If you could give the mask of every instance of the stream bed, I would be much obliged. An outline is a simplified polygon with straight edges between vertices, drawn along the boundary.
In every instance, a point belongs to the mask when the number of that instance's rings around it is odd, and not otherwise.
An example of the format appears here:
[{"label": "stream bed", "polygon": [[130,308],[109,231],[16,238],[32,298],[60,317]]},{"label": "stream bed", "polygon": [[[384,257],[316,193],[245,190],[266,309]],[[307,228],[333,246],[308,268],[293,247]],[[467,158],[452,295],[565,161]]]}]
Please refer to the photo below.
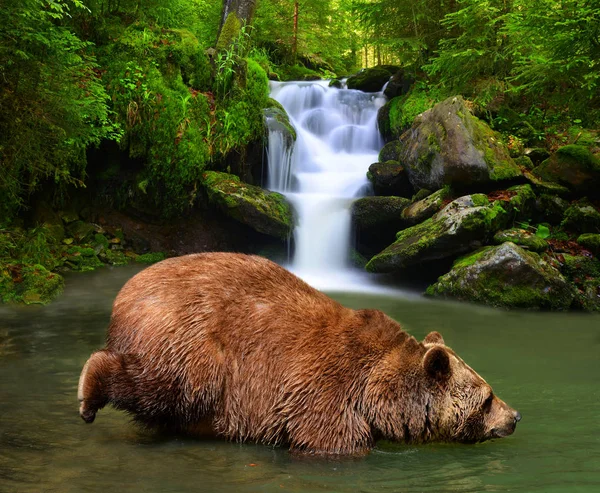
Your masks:
[{"label": "stream bed", "polygon": [[67,276],[65,295],[49,306],[0,306],[0,493],[37,492],[278,492],[451,492],[509,491],[578,492],[600,492],[600,316],[574,313],[506,312],[464,304],[447,303],[400,295],[331,294],[335,299],[352,308],[380,308],[404,325],[407,330],[421,340],[430,330],[440,330],[448,344],[491,384],[497,394],[524,416],[513,436],[476,445],[437,444],[417,447],[381,442],[369,456],[360,459],[330,460],[294,457],[284,448],[155,434],[139,428],[123,413],[108,409],[101,410],[94,424],[88,426],[78,417],[77,386],[80,370],[92,351],[102,347],[113,299],[120,288],[140,267],[123,267]]}]

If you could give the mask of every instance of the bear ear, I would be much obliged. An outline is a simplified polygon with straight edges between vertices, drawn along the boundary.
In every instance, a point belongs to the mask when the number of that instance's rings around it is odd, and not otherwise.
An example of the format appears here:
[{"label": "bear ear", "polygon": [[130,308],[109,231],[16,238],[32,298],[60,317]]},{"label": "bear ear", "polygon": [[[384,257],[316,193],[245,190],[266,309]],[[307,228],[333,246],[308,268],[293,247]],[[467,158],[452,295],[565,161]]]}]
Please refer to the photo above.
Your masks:
[{"label": "bear ear", "polygon": [[424,358],[423,363],[424,368],[428,375],[434,379],[443,381],[449,378],[451,374],[450,359],[447,351],[443,348],[439,346],[434,346],[427,351]]},{"label": "bear ear", "polygon": [[426,344],[438,344],[445,345],[444,339],[440,333],[436,331],[431,331],[425,338],[423,342]]}]

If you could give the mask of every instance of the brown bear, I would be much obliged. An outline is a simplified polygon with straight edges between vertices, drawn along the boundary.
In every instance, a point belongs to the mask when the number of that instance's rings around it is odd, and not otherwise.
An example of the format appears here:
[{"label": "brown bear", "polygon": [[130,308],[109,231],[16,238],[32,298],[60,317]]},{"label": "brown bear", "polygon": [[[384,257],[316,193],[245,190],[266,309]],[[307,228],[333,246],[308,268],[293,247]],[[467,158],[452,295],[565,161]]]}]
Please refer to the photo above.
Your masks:
[{"label": "brown bear", "polygon": [[378,310],[349,310],[274,263],[262,257],[223,253],[204,253],[169,259],[149,267],[128,281],[115,300],[105,349],[93,353],[82,370],[78,390],[81,417],[91,424],[98,410],[108,404],[131,413],[139,423],[194,434],[209,432],[233,440],[289,445],[292,451],[320,454],[363,454],[380,438],[410,443],[437,441],[476,442],[512,434],[521,416],[493,394],[491,387],[444,343],[440,333],[432,332],[420,343],[401,329],[399,324]]}]

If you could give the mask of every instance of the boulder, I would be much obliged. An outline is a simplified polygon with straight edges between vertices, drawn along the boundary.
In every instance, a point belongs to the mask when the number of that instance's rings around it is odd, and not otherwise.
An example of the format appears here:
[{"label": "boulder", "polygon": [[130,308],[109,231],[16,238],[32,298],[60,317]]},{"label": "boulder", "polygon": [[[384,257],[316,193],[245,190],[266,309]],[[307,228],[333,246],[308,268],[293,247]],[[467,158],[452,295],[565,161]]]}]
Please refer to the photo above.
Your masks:
[{"label": "boulder", "polygon": [[542,252],[548,249],[548,242],[534,233],[525,229],[519,228],[512,228],[507,230],[501,231],[494,235],[494,243],[501,244],[507,242],[511,242],[531,251]]},{"label": "boulder", "polygon": [[563,228],[580,233],[596,233],[600,232],[600,211],[592,204],[585,199],[575,202],[565,211],[565,212],[561,225]]},{"label": "boulder", "polygon": [[399,161],[399,158],[401,150],[400,142],[396,140],[386,143],[379,153],[378,160],[379,162],[394,161]]},{"label": "boulder", "polygon": [[431,218],[421,223],[399,232],[394,243],[375,256],[367,263],[366,269],[371,272],[390,272],[399,271],[405,268],[438,260],[450,258],[482,246],[493,233],[503,226],[506,219],[506,213],[500,205],[496,204],[490,205],[485,195],[477,194],[458,198],[449,204]]},{"label": "boulder", "polygon": [[360,90],[364,92],[379,92],[394,73],[398,71],[399,67],[382,65],[362,70],[356,74],[349,77],[346,84],[349,89],[353,89]]},{"label": "boulder", "polygon": [[378,129],[382,137],[385,142],[391,142],[399,138],[401,133],[396,129],[392,128],[391,122],[390,113],[394,104],[392,99],[383,105],[378,111],[377,116],[377,123]]},{"label": "boulder", "polygon": [[451,271],[438,279],[438,281],[427,289],[427,295],[458,299],[464,301],[471,301],[498,307],[513,308],[537,308],[557,310],[565,310],[569,308],[575,296],[575,290],[565,279],[560,272],[542,259],[538,254],[527,251],[511,242],[506,242],[499,246],[486,247],[463,257],[455,262]]},{"label": "boulder", "polygon": [[557,224],[561,222],[565,213],[569,206],[569,202],[558,196],[550,194],[541,194],[536,201],[536,210],[540,218],[554,224]]},{"label": "boulder", "polygon": [[511,180],[520,177],[522,173],[497,135],[486,123],[473,116],[462,97],[456,95],[437,104],[432,108],[417,116],[410,130],[402,134],[400,140],[402,144],[401,161],[407,169],[411,182],[415,188],[430,188],[437,189],[447,185],[455,185],[464,188],[475,188],[495,182]]},{"label": "boulder", "polygon": [[393,230],[394,233],[403,228],[406,224],[402,217],[403,210],[410,204],[410,200],[405,198],[392,196],[385,196],[383,197],[365,197],[357,200],[353,203],[351,211],[353,223],[357,229],[367,232],[375,230]]},{"label": "boulder", "polygon": [[595,257],[600,257],[600,234],[587,233],[581,235],[577,238],[577,242],[585,248],[592,252]]},{"label": "boulder", "polygon": [[517,185],[509,188],[505,191],[501,191],[500,194],[506,194],[506,199],[502,201],[502,206],[506,211],[510,220],[515,221],[523,221],[531,218],[533,213],[535,210],[536,196],[529,184]]},{"label": "boulder", "polygon": [[271,131],[276,131],[281,133],[284,137],[287,146],[291,148],[297,137],[296,131],[289,119],[289,117],[284,109],[273,105],[273,106],[264,109],[263,112],[267,128]]},{"label": "boulder", "polygon": [[600,159],[592,153],[588,147],[577,145],[568,145],[559,149],[549,158],[544,161],[532,171],[534,175],[543,180],[557,183],[568,188],[572,192],[578,196],[586,195],[592,197],[600,197]]},{"label": "boulder", "polygon": [[219,208],[222,212],[236,220],[249,226],[259,232],[282,239],[288,238],[293,230],[293,213],[292,208],[283,195],[241,182],[237,176],[225,173],[211,171],[203,173],[203,183],[208,196],[209,202]]},{"label": "boulder", "polygon": [[375,163],[370,166],[367,175],[368,179],[372,182],[374,190],[377,195],[391,195],[405,197],[411,197],[414,192],[404,167],[398,161],[386,161],[388,162]]},{"label": "boulder", "polygon": [[572,282],[577,287],[574,307],[588,311],[600,311],[600,260],[584,255],[577,255],[563,254],[558,257],[560,260],[560,269],[564,276]]},{"label": "boulder", "polygon": [[414,78],[406,73],[402,70],[399,70],[391,76],[387,85],[384,90],[384,95],[390,99],[407,94],[411,87],[414,82]]},{"label": "boulder", "polygon": [[67,232],[69,236],[76,239],[79,243],[85,242],[91,239],[95,232],[95,227],[93,224],[89,223],[79,220],[77,220],[67,225]]},{"label": "boulder", "polygon": [[445,187],[419,200],[414,202],[402,211],[402,217],[408,224],[412,225],[420,223],[431,217],[441,209],[447,200],[451,199],[452,193],[449,187]]}]

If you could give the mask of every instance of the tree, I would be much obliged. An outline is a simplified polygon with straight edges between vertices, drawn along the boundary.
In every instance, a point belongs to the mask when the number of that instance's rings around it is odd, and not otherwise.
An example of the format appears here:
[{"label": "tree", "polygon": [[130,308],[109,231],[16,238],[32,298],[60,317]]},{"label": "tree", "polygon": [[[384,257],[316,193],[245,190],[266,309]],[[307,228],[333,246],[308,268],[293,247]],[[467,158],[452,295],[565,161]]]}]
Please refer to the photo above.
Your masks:
[{"label": "tree", "polygon": [[243,26],[251,25],[256,7],[256,0],[224,0],[218,37],[217,42],[217,50],[225,49],[238,35]]}]

